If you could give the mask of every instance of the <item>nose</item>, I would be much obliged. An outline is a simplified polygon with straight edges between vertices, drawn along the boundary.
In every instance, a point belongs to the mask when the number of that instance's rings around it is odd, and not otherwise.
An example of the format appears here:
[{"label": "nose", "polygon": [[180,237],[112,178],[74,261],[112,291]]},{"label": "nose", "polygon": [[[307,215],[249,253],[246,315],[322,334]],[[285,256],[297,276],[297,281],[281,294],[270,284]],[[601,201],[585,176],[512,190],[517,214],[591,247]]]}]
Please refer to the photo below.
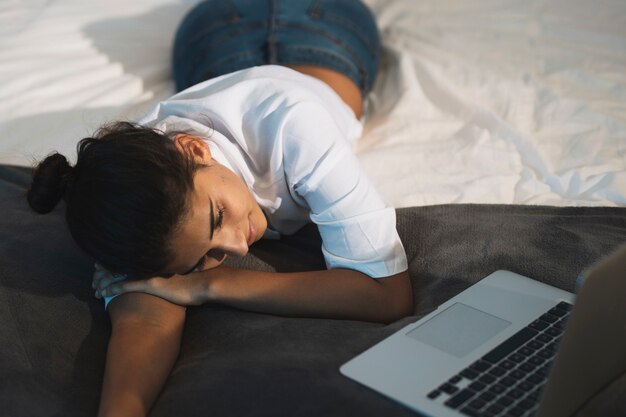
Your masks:
[{"label": "nose", "polygon": [[219,243],[219,249],[232,256],[245,256],[248,252],[248,248],[246,236],[245,237],[244,233],[234,228],[229,234],[225,236],[223,235],[221,240]]}]

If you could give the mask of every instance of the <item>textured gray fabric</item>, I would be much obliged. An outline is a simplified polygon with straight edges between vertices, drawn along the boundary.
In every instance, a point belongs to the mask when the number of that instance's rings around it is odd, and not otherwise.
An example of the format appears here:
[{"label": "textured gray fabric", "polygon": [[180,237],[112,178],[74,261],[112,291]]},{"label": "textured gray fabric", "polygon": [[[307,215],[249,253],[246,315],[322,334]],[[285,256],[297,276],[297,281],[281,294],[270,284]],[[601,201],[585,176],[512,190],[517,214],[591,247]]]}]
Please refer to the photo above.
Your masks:
[{"label": "textured gray fabric", "polygon": [[[571,291],[578,273],[626,240],[626,208],[565,208],[529,206],[447,205],[398,210],[398,229],[407,251],[416,305],[415,314],[388,326],[354,321],[279,317],[242,311],[215,304],[189,308],[180,357],[150,416],[346,416],[411,416],[415,413],[345,378],[337,371],[340,365],[366,348],[426,313],[496,269],[508,269]],[[75,247],[64,225],[62,205],[49,215],[41,216],[30,211],[22,195],[31,180],[29,169],[0,166],[0,411],[6,416],[87,416],[96,414],[110,324],[101,302],[93,298],[90,282],[93,262]],[[251,255],[228,263],[238,267],[267,270],[289,271],[324,268],[315,227],[307,227],[294,236],[281,241],[255,243]],[[576,416],[625,416],[626,376],[622,376],[586,405]]]}]

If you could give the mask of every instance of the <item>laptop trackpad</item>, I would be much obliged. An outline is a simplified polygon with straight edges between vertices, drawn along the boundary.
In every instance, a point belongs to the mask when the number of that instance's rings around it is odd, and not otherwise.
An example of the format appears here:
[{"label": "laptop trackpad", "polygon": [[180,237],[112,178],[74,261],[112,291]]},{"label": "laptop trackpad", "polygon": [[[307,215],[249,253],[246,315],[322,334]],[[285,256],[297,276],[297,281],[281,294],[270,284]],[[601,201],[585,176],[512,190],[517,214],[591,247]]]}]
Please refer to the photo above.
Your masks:
[{"label": "laptop trackpad", "polygon": [[423,343],[457,357],[462,357],[493,337],[512,323],[461,303],[456,303],[411,331],[406,335]]}]

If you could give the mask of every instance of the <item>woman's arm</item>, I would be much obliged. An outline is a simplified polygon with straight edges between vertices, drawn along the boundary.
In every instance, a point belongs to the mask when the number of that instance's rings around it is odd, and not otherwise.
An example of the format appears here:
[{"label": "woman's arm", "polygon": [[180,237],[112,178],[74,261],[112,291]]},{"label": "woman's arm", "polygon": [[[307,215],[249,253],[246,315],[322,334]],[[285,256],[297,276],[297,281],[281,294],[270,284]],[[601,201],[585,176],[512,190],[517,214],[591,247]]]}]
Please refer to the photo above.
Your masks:
[{"label": "woman's arm", "polygon": [[104,295],[112,295],[132,291],[147,292],[183,305],[196,305],[208,302],[217,302],[252,311],[289,316],[319,317],[371,321],[387,323],[411,314],[413,310],[413,296],[408,272],[403,272],[389,277],[374,279],[354,270],[344,269],[291,273],[276,273],[237,269],[221,266],[216,268],[183,276],[175,275],[170,278],[157,277],[148,280],[121,282],[106,287]]},{"label": "woman's arm", "polygon": [[388,323],[413,313],[413,296],[408,272],[404,272],[385,278],[373,279],[355,270],[341,269],[294,273],[272,273],[247,270],[235,270],[228,268],[219,268],[204,275],[207,301],[218,302],[247,310],[289,316],[301,316],[359,320]]},{"label": "woman's arm", "polygon": [[112,333],[108,347],[105,372],[98,417],[112,416],[119,417],[147,415],[150,409],[166,380],[178,355],[185,318],[185,308],[154,296],[142,293],[129,293],[112,300],[108,307],[112,323]]}]

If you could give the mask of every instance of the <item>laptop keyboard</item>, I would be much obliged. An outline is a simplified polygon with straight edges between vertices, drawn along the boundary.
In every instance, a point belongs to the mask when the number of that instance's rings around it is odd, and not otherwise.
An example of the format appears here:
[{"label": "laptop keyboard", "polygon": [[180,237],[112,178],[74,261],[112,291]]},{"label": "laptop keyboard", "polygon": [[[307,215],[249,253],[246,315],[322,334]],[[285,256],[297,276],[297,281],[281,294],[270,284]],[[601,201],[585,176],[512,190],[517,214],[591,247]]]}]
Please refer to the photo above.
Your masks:
[{"label": "laptop keyboard", "polygon": [[472,417],[530,417],[536,413],[542,389],[545,383],[567,320],[573,304],[560,302],[529,325],[522,329],[478,360],[429,393],[427,398],[440,401],[447,407],[458,410],[461,414]]}]

